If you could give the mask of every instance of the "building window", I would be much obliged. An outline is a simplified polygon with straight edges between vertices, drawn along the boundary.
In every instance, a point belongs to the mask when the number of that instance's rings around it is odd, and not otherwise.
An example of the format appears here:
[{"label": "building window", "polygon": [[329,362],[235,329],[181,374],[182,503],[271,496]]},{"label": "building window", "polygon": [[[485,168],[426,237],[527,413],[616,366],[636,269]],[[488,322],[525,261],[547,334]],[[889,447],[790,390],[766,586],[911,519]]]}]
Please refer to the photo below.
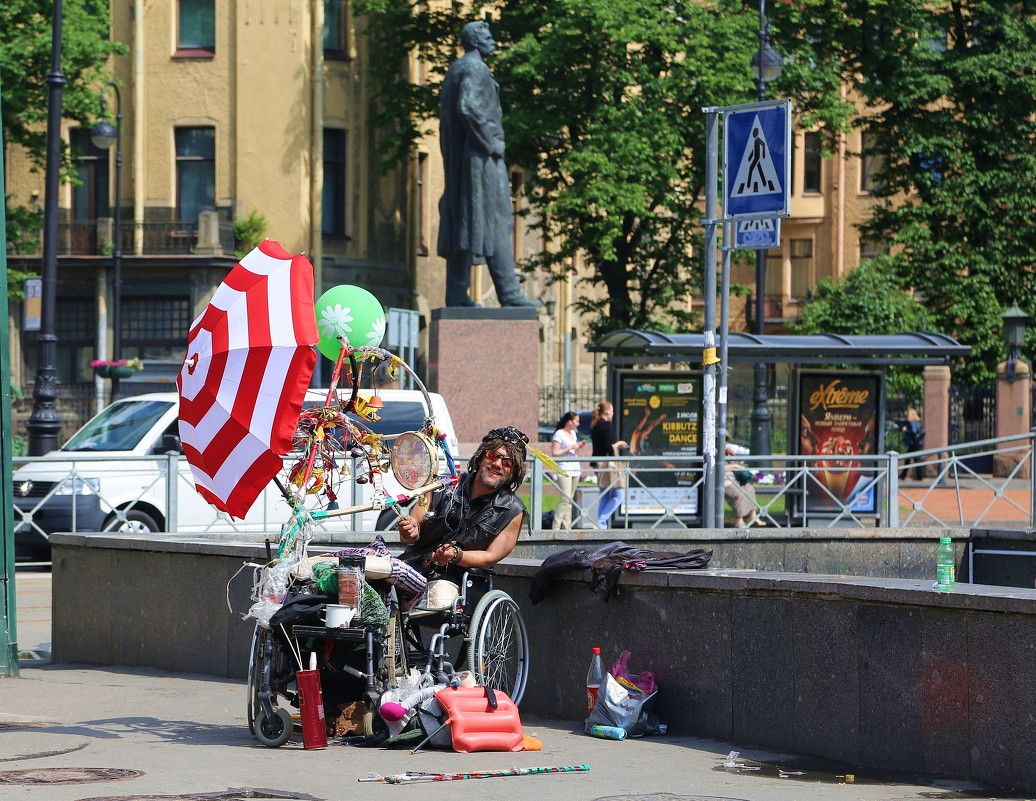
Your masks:
[{"label": "building window", "polygon": [[428,212],[428,153],[419,153],[417,167],[417,185],[416,189],[417,199],[417,255],[426,257],[429,253],[427,230]]},{"label": "building window", "polygon": [[215,51],[215,0],[178,0],[178,21],[177,56],[190,55],[192,50],[201,55],[212,55]]},{"label": "building window", "polygon": [[876,258],[887,253],[887,248],[883,243],[870,239],[861,239],[859,247],[860,251],[860,261]]},{"label": "building window", "polygon": [[176,220],[188,224],[197,224],[199,212],[215,209],[215,128],[177,128],[175,132],[176,166]]},{"label": "building window", "polygon": [[71,130],[71,147],[80,183],[72,187],[72,220],[78,222],[93,221],[103,216],[111,216],[109,196],[109,150],[95,147],[92,142],[89,129],[80,128]]},{"label": "building window", "polygon": [[[56,299],[56,306],[59,311],[54,320],[55,334],[57,338],[56,359],[57,378],[60,383],[78,383],[92,380],[93,372],[89,365],[91,360],[96,358],[97,318],[96,299],[87,285],[66,288],[80,291],[77,295],[60,294]],[[22,353],[26,368],[31,375],[38,367],[38,340],[34,334],[23,335]]]},{"label": "building window", "polygon": [[861,192],[875,192],[880,190],[883,185],[880,179],[880,174],[884,169],[884,158],[878,149],[877,136],[870,132],[863,132],[861,139]]},{"label": "building window", "polygon": [[323,0],[324,10],[323,35],[323,45],[325,57],[330,58],[343,59],[348,58],[349,11],[348,0]]},{"label": "building window", "polygon": [[325,128],[323,136],[323,184],[322,207],[322,233],[327,236],[346,237],[346,131]]},{"label": "building window", "polygon": [[821,189],[821,138],[818,132],[805,133],[804,140],[804,154],[803,193],[819,193]]},{"label": "building window", "polygon": [[188,334],[191,322],[191,310],[190,297],[185,295],[154,295],[144,296],[124,295],[122,299],[122,358],[136,358],[157,360],[183,356],[183,344]]},{"label": "building window", "polygon": [[806,298],[814,284],[813,239],[791,239],[790,246],[791,295],[795,298]]}]

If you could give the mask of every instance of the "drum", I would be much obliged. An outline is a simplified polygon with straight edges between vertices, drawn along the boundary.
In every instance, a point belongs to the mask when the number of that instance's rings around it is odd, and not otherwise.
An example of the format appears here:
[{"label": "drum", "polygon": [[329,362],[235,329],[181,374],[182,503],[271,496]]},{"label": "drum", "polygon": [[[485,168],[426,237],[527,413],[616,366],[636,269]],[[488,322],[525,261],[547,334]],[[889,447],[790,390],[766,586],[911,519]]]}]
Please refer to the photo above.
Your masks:
[{"label": "drum", "polygon": [[428,436],[419,432],[404,432],[396,438],[390,457],[391,469],[398,482],[406,489],[413,490],[427,485],[437,476],[439,462],[437,444]]}]

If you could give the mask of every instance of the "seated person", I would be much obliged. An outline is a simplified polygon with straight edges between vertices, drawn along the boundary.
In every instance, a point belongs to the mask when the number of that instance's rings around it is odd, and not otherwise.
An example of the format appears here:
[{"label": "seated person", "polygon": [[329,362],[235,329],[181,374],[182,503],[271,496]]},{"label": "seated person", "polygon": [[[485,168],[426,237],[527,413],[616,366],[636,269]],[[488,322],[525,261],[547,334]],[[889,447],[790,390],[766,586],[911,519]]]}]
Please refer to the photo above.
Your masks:
[{"label": "seated person", "polygon": [[513,427],[491,430],[483,439],[456,486],[434,494],[426,508],[417,503],[409,516],[402,518],[398,525],[401,542],[407,547],[399,557],[426,576],[446,577],[459,584],[463,570],[469,568],[489,568],[511,553],[514,548],[527,512],[524,503],[515,494],[525,475],[528,437]]}]

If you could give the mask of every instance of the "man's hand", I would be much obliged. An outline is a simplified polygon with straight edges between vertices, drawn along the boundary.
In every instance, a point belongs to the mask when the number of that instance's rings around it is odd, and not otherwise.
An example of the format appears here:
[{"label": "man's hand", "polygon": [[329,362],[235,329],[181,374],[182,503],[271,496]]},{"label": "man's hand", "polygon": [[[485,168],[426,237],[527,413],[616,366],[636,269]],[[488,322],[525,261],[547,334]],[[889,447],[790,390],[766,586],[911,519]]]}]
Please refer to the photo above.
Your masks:
[{"label": "man's hand", "polygon": [[412,516],[407,516],[400,519],[398,526],[401,541],[408,544],[417,540],[420,532],[420,525],[417,519]]}]

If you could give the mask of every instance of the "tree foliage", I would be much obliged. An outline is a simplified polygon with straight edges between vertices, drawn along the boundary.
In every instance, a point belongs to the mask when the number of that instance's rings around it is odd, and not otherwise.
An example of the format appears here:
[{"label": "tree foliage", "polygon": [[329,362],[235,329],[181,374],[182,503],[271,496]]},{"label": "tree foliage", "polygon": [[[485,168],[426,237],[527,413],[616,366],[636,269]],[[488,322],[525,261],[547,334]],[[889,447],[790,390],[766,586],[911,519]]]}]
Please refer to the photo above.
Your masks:
[{"label": "tree foliage", "polygon": [[[799,322],[791,326],[792,332],[803,334],[831,333],[838,334],[894,334],[904,332],[936,332],[934,321],[924,306],[902,289],[891,259],[882,257],[863,263],[840,280],[825,279],[814,288]],[[889,368],[890,391],[904,393],[916,400],[922,398],[922,379],[918,371],[905,368]]]},{"label": "tree foliage", "polygon": [[[46,158],[46,127],[48,103],[47,75],[51,71],[53,4],[50,0],[5,0],[0,6],[0,95],[4,145],[8,152],[13,145],[25,149],[35,169],[43,170]],[[91,126],[99,118],[98,90],[108,77],[107,60],[110,55],[126,52],[124,46],[109,39],[109,4],[100,0],[63,0],[63,10],[61,67],[68,81],[63,90],[63,117],[85,126]],[[41,225],[42,211],[17,204],[7,195],[6,202],[8,243],[17,248],[28,245]],[[66,147],[62,159],[62,180],[71,180],[71,161]],[[11,288],[20,286],[20,277],[14,274]]]},{"label": "tree foliage", "polygon": [[[500,47],[491,64],[502,91],[509,163],[524,168],[536,225],[553,243],[526,266],[557,278],[575,269],[574,256],[581,255],[590,268],[588,281],[605,291],[583,295],[576,305],[590,316],[591,337],[613,328],[686,328],[693,323],[689,300],[702,285],[700,198],[705,187],[705,108],[754,101],[755,83],[748,64],[758,45],[758,6],[733,0],[643,0],[632,7],[627,0],[507,0],[495,4],[491,27]],[[382,53],[417,49],[432,65],[427,86],[402,85],[396,63],[396,76],[380,75],[380,109],[399,124],[384,142],[397,159],[436,114],[437,77],[457,54],[456,34],[467,19],[432,14],[424,3],[402,6],[387,0],[365,0],[373,49]],[[815,54],[814,69],[789,71],[797,84],[796,109],[835,128],[843,124],[847,112],[837,95],[837,65],[829,64],[826,55]]]},{"label": "tree foliage", "polygon": [[[814,15],[799,18],[797,34],[839,54],[845,66],[843,77],[853,83],[868,107],[858,124],[873,136],[873,153],[885,161],[875,193],[879,204],[864,234],[889,246],[900,287],[913,287],[931,313],[938,329],[973,347],[972,354],[954,375],[966,383],[989,382],[1004,354],[1000,312],[1015,301],[1030,314],[1036,309],[1033,269],[1036,262],[1036,223],[1031,182],[1036,166],[1036,3],[1001,0],[897,0],[893,3],[874,0],[825,1],[816,5]],[[1030,356],[1036,339],[1035,330],[1028,336]]]}]

